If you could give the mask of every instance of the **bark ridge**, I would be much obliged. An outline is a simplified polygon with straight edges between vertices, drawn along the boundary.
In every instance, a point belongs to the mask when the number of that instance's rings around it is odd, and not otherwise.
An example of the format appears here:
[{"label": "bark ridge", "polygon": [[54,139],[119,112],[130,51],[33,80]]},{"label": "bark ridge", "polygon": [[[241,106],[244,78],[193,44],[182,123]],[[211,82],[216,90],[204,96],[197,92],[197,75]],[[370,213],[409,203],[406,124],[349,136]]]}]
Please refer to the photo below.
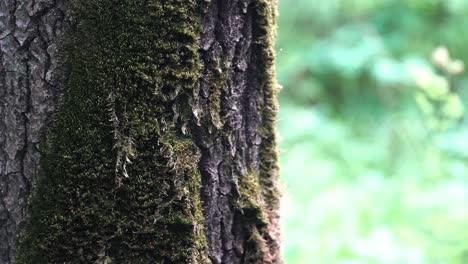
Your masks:
[{"label": "bark ridge", "polygon": [[2,0],[0,4],[0,175],[0,263],[10,263],[16,251],[17,235],[24,225],[25,213],[35,174],[38,170],[39,156],[38,143],[43,139],[55,108],[58,91],[58,80],[55,74],[57,67],[57,48],[66,22],[63,3],[59,0]]}]

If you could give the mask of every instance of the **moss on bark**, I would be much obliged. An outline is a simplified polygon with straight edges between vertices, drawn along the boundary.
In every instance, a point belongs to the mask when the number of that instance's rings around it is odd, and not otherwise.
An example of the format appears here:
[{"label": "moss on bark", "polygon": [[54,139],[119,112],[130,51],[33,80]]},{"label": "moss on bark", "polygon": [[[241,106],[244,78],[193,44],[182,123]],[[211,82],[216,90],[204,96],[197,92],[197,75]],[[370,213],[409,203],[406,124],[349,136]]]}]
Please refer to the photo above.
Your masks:
[{"label": "moss on bark", "polygon": [[275,54],[277,10],[276,0],[259,0],[257,4],[256,13],[257,18],[256,39],[256,58],[257,62],[263,69],[258,76],[259,86],[263,94],[263,104],[260,110],[262,118],[262,122],[258,132],[262,138],[262,144],[260,156],[260,182],[265,199],[268,205],[268,209],[274,209],[278,207],[279,196],[277,185],[279,167],[278,162],[277,143],[276,126],[278,107],[277,95],[280,87],[276,80],[275,63]]},{"label": "moss on bark", "polygon": [[[275,128],[278,90],[274,70],[276,19],[276,0],[232,1],[230,7],[223,1],[214,1],[210,7],[218,11],[205,14],[210,1],[186,0],[69,0],[73,23],[62,52],[64,65],[69,68],[54,127],[47,142],[42,145],[41,174],[32,202],[28,226],[21,243],[16,263],[210,263],[207,250],[214,263],[280,263],[277,213],[279,196],[277,185],[278,171]],[[213,29],[214,42],[219,42],[213,52],[207,43],[205,52],[199,49],[204,17],[207,32]],[[240,30],[245,38],[231,43],[230,38],[238,25],[220,17],[225,13],[246,23]],[[230,12],[244,5],[242,13]],[[205,212],[202,212],[201,192],[204,200]],[[229,61],[242,58],[236,66]],[[229,108],[236,99],[240,104]],[[202,190],[201,172],[205,182]],[[205,234],[212,235],[208,243]],[[234,54],[235,47],[241,55]]]},{"label": "moss on bark", "polygon": [[279,229],[279,214],[278,216],[280,194],[278,186],[279,169],[278,160],[276,127],[278,107],[277,96],[280,87],[276,80],[275,63],[275,50],[277,19],[277,0],[259,0],[254,2],[253,55],[254,64],[259,68],[256,78],[261,97],[261,102],[258,109],[261,116],[261,121],[258,131],[261,141],[259,157],[259,170],[257,174],[248,173],[240,179],[240,198],[247,201],[247,207],[251,213],[246,226],[248,238],[246,249],[245,263],[281,263]]},{"label": "moss on bark", "polygon": [[76,0],[70,2],[73,26],[63,50],[64,64],[70,66],[70,73],[64,84],[65,90],[59,104],[55,125],[46,144],[42,145],[44,153],[41,163],[41,173],[32,202],[28,226],[22,239],[16,263],[207,263],[207,248],[203,230],[200,195],[201,181],[197,166],[200,155],[186,128],[192,114],[189,102],[200,76],[201,68],[198,51],[202,17],[206,4],[201,1],[155,0],[142,1],[126,0]]}]

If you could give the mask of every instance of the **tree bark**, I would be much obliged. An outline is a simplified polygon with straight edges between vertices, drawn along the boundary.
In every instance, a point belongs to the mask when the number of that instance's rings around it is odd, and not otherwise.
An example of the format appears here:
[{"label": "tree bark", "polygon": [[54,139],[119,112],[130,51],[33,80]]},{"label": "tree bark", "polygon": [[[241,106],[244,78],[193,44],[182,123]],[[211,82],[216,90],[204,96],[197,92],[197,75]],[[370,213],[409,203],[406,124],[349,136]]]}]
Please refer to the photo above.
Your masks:
[{"label": "tree bark", "polygon": [[[0,145],[0,182],[2,202],[0,206],[0,263],[47,263],[280,263],[278,214],[279,198],[277,183],[278,173],[275,130],[277,86],[274,69],[274,45],[276,30],[276,2],[272,0],[166,0],[32,1],[5,1],[0,3],[0,30],[0,58]],[[17,241],[22,232],[17,255]]]},{"label": "tree bark", "polygon": [[57,66],[57,44],[60,38],[64,24],[64,11],[60,1],[50,0],[31,1],[27,0],[1,0],[0,5],[0,263],[11,263],[12,259],[15,254],[17,235],[23,226],[25,215],[25,211],[34,176],[36,172],[40,155],[37,148],[39,141],[43,138],[55,108],[55,103],[58,93],[58,85],[57,80],[54,76]]},{"label": "tree bark", "polygon": [[[278,227],[277,160],[275,135],[276,99],[277,88],[274,78],[274,49],[276,6],[275,1],[225,1],[219,0],[212,3],[204,20],[203,35],[201,42],[201,55],[205,65],[201,82],[201,91],[198,97],[203,109],[210,112],[212,126],[194,126],[195,141],[202,152],[200,167],[202,173],[205,226],[210,256],[213,263],[280,263],[279,248]],[[232,199],[242,201],[240,206],[232,206]]]}]

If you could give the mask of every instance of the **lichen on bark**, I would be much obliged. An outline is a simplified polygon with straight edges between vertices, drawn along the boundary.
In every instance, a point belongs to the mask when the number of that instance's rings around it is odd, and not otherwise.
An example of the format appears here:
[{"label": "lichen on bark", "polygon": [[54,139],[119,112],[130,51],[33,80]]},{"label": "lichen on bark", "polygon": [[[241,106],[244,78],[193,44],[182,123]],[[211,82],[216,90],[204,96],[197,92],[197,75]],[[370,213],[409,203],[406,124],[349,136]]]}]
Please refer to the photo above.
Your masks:
[{"label": "lichen on bark", "polygon": [[60,99],[54,127],[47,142],[42,144],[41,172],[31,206],[28,226],[23,236],[16,263],[208,263],[200,196],[201,180],[197,165],[201,153],[191,139],[188,123],[193,115],[189,104],[201,73],[201,64],[198,51],[202,19],[207,3],[201,1],[153,0],[143,1],[121,0],[75,0],[68,3],[73,23],[62,52],[65,64],[71,69],[64,83],[64,93]]}]

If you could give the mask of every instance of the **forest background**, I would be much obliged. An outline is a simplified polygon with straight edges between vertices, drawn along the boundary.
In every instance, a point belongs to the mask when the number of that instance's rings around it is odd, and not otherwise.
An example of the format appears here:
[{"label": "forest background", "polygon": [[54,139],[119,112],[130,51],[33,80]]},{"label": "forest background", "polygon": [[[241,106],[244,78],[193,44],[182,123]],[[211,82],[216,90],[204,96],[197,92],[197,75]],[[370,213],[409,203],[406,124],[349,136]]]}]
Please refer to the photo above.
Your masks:
[{"label": "forest background", "polygon": [[280,94],[281,174],[285,193],[282,206],[283,250],[287,264],[334,263],[420,264],[468,263],[468,123],[464,109],[468,100],[468,76],[463,69],[463,62],[468,63],[468,0],[279,0],[279,26],[277,68],[279,81],[284,87]]}]

